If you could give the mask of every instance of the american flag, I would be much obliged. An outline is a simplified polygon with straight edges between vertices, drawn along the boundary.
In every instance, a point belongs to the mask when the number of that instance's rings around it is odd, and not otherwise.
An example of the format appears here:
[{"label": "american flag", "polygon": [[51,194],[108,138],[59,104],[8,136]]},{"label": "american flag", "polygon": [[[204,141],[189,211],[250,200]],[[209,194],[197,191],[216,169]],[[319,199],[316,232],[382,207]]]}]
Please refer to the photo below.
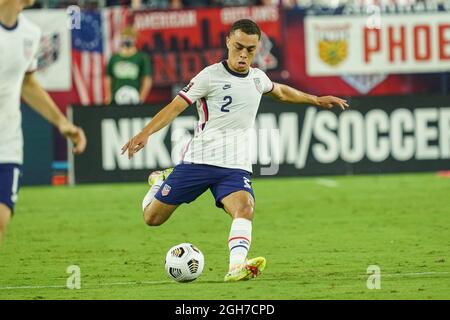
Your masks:
[{"label": "american flag", "polygon": [[84,11],[81,15],[80,29],[72,29],[72,70],[75,87],[82,105],[102,104],[104,95],[104,83],[105,67],[111,54],[117,50],[119,46],[121,28],[126,25],[127,21],[128,11],[127,7],[115,7],[99,11]]}]

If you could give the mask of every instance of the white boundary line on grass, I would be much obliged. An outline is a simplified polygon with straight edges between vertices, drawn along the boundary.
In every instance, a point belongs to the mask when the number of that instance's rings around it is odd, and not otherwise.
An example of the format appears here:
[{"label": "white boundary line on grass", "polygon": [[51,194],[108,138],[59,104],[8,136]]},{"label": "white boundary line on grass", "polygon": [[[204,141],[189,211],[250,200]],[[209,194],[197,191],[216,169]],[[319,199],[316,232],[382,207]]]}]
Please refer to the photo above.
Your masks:
[{"label": "white boundary line on grass", "polygon": [[385,276],[396,277],[407,277],[412,276],[431,275],[441,275],[450,274],[450,272],[421,272],[417,273],[402,273],[390,274],[386,274],[380,273],[381,277]]},{"label": "white boundary line on grass", "polygon": [[[121,282],[105,283],[82,285],[82,288],[90,287],[90,288],[110,286],[128,286],[132,285],[163,284],[172,284],[176,282],[172,281],[140,281],[138,282]],[[68,287],[61,285],[38,285],[36,286],[10,286],[0,287],[0,290],[8,290],[31,289],[50,289],[54,288],[65,289]],[[387,274],[381,274],[381,277],[407,277],[416,276],[439,275],[446,275],[450,274],[450,272],[419,272],[417,273],[409,273]],[[368,275],[360,275],[360,277],[365,277]]]},{"label": "white boundary line on grass", "polygon": [[339,183],[335,180],[323,178],[318,178],[317,180],[316,178],[316,183],[319,185],[331,188],[334,188],[339,187]]},{"label": "white boundary line on grass", "polygon": [[[140,281],[138,282],[115,282],[111,283],[85,284],[81,286],[84,287],[91,287],[91,288],[107,286],[126,286],[135,285],[158,284],[166,284],[175,283],[172,281]],[[32,286],[8,286],[0,287],[0,290],[5,290],[28,289],[45,289],[58,288],[63,289],[68,288],[64,285],[39,285],[35,286],[31,285]]]},{"label": "white boundary line on grass", "polygon": [[40,286],[12,286],[0,287],[0,290],[7,290],[24,289],[38,289],[57,288],[66,288],[66,286],[58,285],[42,285]]}]

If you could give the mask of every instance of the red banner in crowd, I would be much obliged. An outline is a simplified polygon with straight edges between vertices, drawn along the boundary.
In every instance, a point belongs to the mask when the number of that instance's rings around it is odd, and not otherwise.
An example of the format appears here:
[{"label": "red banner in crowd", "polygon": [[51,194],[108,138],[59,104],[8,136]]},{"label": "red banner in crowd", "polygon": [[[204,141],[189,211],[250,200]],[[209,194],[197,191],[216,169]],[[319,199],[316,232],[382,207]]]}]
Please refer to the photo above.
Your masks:
[{"label": "red banner in crowd", "polygon": [[274,77],[281,71],[282,57],[280,48],[282,41],[280,21],[280,10],[274,6],[260,6],[258,7],[244,7],[210,8],[191,10],[163,11],[136,11],[132,16],[132,20],[135,27],[139,32],[138,47],[150,55],[153,68],[153,79],[156,86],[160,86],[186,83],[194,76],[205,67],[226,58],[226,37],[233,22],[242,18],[250,18],[258,24],[263,33],[261,40],[261,49],[254,61],[256,66],[264,70]]}]

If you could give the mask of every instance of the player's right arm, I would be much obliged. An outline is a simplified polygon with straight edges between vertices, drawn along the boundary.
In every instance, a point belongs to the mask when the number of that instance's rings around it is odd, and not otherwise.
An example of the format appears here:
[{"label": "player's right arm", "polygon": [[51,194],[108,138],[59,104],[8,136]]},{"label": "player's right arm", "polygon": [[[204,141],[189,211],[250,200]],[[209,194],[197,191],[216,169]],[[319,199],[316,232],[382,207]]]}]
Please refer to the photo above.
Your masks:
[{"label": "player's right arm", "polygon": [[35,77],[33,72],[29,72],[25,76],[22,84],[21,93],[22,98],[29,106],[40,114],[52,124],[57,127],[61,134],[71,140],[74,145],[73,152],[76,154],[80,154],[84,152],[87,141],[83,129],[76,126],[64,116],[48,93],[42,88]]},{"label": "player's right arm", "polygon": [[208,68],[205,68],[191,80],[189,84],[179,92],[179,94],[153,118],[150,122],[140,133],[135,136],[122,147],[122,155],[128,150],[128,158],[131,159],[133,155],[143,148],[146,144],[150,135],[158,131],[170,123],[183,111],[191,104],[201,98],[207,96],[209,89],[209,75]]},{"label": "player's right arm", "polygon": [[127,142],[122,148],[122,155],[128,150],[128,158],[131,159],[133,155],[143,148],[146,144],[150,136],[169,124],[182,112],[190,105],[184,99],[177,95],[173,100],[160,111],[153,118],[141,131]]}]

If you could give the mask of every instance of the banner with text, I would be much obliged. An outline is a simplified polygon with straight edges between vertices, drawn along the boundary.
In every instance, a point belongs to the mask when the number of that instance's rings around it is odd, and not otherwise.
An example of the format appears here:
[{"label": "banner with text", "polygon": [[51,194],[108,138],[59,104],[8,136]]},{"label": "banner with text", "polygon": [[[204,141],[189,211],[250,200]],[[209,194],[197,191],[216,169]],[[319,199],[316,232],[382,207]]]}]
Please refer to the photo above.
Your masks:
[{"label": "banner with text", "polygon": [[[264,98],[256,120],[256,128],[250,140],[251,158],[254,176],[295,176],[432,171],[450,169],[450,96],[422,96],[410,97],[400,96],[396,97],[374,97],[356,98],[349,100],[352,108],[343,112],[322,110],[312,106],[302,107],[278,103]],[[160,110],[158,106],[85,108],[75,107],[71,111],[73,120],[85,130],[90,140],[85,153],[71,160],[71,180],[75,183],[145,181],[150,171],[173,166],[180,161],[183,152],[193,134],[197,119],[193,108],[189,108],[174,120],[170,125],[151,137],[147,146],[131,160],[121,153],[121,147],[149,121]]]},{"label": "banner with text", "polygon": [[279,9],[275,6],[256,6],[249,7],[202,8],[189,10],[161,11],[148,10],[134,11],[131,18],[134,26],[139,31],[138,46],[150,55],[153,68],[153,79],[156,86],[171,85],[179,83],[186,84],[199,72],[205,67],[226,58],[226,37],[233,22],[243,18],[251,18],[258,24],[262,31],[260,49],[254,60],[255,66],[269,73],[270,76],[277,78],[282,69],[281,48],[282,43],[281,28],[281,18]]},{"label": "banner with text", "polygon": [[378,17],[364,16],[309,16],[305,17],[305,29],[307,64],[307,73],[311,76],[326,76],[352,74],[395,73],[419,73],[446,72],[450,71],[450,12],[437,12],[425,14],[384,14]]}]

